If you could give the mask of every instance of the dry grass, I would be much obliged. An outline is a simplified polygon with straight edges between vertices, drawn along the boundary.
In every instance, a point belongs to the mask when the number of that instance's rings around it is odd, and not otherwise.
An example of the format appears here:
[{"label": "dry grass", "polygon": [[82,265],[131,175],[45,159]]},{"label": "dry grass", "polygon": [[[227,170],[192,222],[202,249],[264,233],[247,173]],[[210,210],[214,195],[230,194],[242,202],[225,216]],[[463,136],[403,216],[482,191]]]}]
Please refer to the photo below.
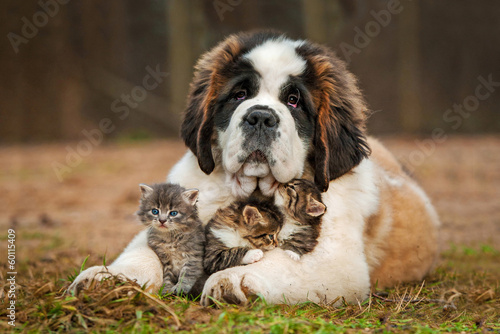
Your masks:
[{"label": "dry grass", "polygon": [[[426,281],[403,285],[386,291],[378,291],[364,304],[338,307],[308,303],[291,306],[282,305],[270,306],[258,298],[251,306],[239,308],[224,304],[218,309],[201,307],[195,302],[172,296],[160,299],[143,292],[137,285],[110,280],[75,297],[61,294],[86,257],[90,255],[87,266],[101,264],[104,258],[113,259],[141,227],[134,218],[139,193],[138,183],[163,180],[168,170],[185,151],[179,142],[151,142],[128,145],[110,144],[97,148],[60,183],[51,168],[52,161],[65,162],[65,145],[24,146],[0,148],[0,189],[2,196],[0,203],[0,227],[4,246],[8,227],[16,229],[17,263],[17,330],[26,332],[49,331],[73,332],[96,331],[111,331],[156,332],[162,329],[170,331],[241,332],[308,332],[355,331],[366,328],[370,331],[426,332],[441,331],[500,331],[500,255],[498,247],[500,243],[500,138],[453,138],[438,146],[432,154],[414,168],[414,174],[433,199],[443,221],[443,255],[439,267]],[[385,142],[396,155],[406,161],[416,146],[414,139],[387,138]],[[1,291],[0,328],[11,329],[6,320],[7,284]],[[2,285],[6,282],[6,270],[1,270]],[[0,263],[4,269],[7,258],[5,251]]]},{"label": "dry grass", "polygon": [[[96,332],[109,331],[156,332],[160,330],[174,331],[222,333],[243,332],[313,332],[352,331],[356,329],[366,329],[370,332],[395,331],[399,332],[414,331],[427,332],[500,331],[500,287],[498,282],[500,253],[484,246],[483,249],[457,248],[444,253],[444,263],[423,283],[406,284],[389,290],[375,292],[369,300],[359,305],[346,305],[338,307],[308,303],[296,305],[281,305],[269,306],[260,298],[244,308],[221,304],[218,308],[206,308],[199,306],[197,302],[174,296],[159,297],[148,294],[135,284],[111,279],[82,292],[77,296],[64,295],[64,290],[70,282],[63,274],[70,272],[70,268],[61,266],[58,262],[46,263],[43,269],[23,271],[19,276],[17,330],[25,332],[51,331],[62,332],[80,332],[90,330]],[[10,329],[5,320],[5,308],[0,309],[0,327]],[[455,261],[461,261],[457,267]]]}]

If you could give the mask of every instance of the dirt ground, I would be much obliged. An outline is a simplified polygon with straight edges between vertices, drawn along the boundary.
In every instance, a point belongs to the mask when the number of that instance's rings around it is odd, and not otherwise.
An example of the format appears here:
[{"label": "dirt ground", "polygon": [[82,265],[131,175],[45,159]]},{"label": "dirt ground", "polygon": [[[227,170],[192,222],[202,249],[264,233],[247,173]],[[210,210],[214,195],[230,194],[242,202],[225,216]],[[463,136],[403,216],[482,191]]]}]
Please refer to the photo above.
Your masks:
[{"label": "dirt ground", "polygon": [[[113,259],[142,227],[134,217],[139,197],[139,183],[162,182],[170,168],[186,151],[181,141],[160,141],[128,143],[111,143],[92,148],[90,153],[63,175],[63,181],[59,180],[53,168],[55,162],[64,164],[69,150],[76,149],[78,143],[0,147],[0,227],[4,244],[8,227],[16,230],[17,258],[24,259],[52,261],[65,255],[78,254],[68,265],[78,266],[87,253],[95,258],[106,254],[106,259]],[[382,138],[382,142],[402,161],[431,197],[443,221],[442,238],[445,249],[451,244],[466,245],[500,245],[500,136],[484,137],[455,137],[438,144],[426,139],[404,138]],[[0,263],[6,263],[2,257]]]}]

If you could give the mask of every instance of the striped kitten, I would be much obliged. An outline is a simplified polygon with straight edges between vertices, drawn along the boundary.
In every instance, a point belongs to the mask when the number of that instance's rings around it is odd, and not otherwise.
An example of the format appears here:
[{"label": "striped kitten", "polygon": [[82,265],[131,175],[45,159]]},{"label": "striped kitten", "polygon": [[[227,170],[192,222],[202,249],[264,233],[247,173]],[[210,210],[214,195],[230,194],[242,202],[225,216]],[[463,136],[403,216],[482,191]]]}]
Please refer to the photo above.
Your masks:
[{"label": "striped kitten", "polygon": [[253,263],[263,258],[263,251],[271,250],[278,246],[277,236],[282,225],[283,217],[281,211],[269,200],[250,199],[246,201],[237,201],[226,207],[218,210],[205,228],[206,240],[205,258],[203,262],[205,273],[210,274],[231,267]]},{"label": "striped kitten", "polygon": [[317,239],[319,235],[321,226],[321,217],[326,211],[326,207],[322,202],[321,193],[313,182],[303,179],[296,179],[286,184],[281,184],[275,193],[275,204],[282,209],[285,217],[284,224],[278,236],[279,244],[292,259],[299,260],[302,255],[312,251],[317,244]]},{"label": "striped kitten", "polygon": [[139,210],[137,215],[142,223],[149,227],[148,234],[148,245],[158,256],[163,266],[163,291],[166,293],[198,295],[203,287],[205,276],[202,263],[203,259],[205,236],[202,224],[198,217],[196,203],[198,196],[198,189],[187,189],[175,184],[162,183],[153,185],[139,184],[142,193]]}]

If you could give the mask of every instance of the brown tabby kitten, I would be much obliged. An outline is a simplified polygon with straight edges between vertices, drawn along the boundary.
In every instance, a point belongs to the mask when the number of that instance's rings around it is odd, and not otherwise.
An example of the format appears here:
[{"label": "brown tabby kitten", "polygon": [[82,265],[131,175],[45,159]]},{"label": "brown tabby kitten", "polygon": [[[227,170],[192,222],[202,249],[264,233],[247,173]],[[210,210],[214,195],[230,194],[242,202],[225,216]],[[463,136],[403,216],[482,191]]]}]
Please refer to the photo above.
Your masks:
[{"label": "brown tabby kitten", "polygon": [[299,260],[302,255],[312,251],[317,244],[317,239],[320,233],[321,217],[326,211],[326,207],[322,202],[321,193],[313,182],[303,179],[295,179],[288,183],[280,185],[275,193],[275,204],[283,210],[285,218],[283,227],[278,236],[280,246],[293,260]]},{"label": "brown tabby kitten", "polygon": [[205,278],[202,263],[203,259],[205,238],[203,226],[198,217],[196,203],[198,196],[198,189],[187,189],[175,184],[162,183],[149,186],[145,184],[140,185],[142,193],[139,210],[137,214],[141,222],[148,227],[148,245],[158,256],[163,266],[163,292],[168,293],[198,295],[201,291]]},{"label": "brown tabby kitten", "polygon": [[205,271],[209,274],[231,267],[253,263],[263,258],[263,251],[274,249],[278,244],[277,236],[282,225],[283,216],[280,210],[269,200],[250,199],[246,201],[236,201],[227,207],[218,210],[205,228],[206,240],[205,256],[203,263]]}]

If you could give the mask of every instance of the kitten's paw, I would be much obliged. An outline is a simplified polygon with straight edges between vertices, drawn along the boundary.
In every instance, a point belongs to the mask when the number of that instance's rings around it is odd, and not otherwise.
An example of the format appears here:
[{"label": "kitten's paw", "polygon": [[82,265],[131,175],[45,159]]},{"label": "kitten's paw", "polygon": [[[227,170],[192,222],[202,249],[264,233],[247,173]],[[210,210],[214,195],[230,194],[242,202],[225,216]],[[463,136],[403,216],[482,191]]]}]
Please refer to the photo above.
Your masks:
[{"label": "kitten's paw", "polygon": [[178,283],[173,286],[165,289],[167,293],[168,292],[177,295],[181,295],[186,292],[184,291],[182,286]]},{"label": "kitten's paw", "polygon": [[242,264],[249,264],[254,263],[262,259],[264,255],[263,251],[259,249],[251,249],[253,250],[249,250],[245,255],[242,260]]},{"label": "kitten's paw", "polygon": [[176,283],[173,287],[165,289],[167,293],[168,292],[169,292],[179,296],[188,294],[190,291],[192,287],[187,285]]},{"label": "kitten's paw", "polygon": [[284,252],[292,259],[296,261],[299,261],[301,257],[300,255],[293,251],[289,250],[285,250]]}]

